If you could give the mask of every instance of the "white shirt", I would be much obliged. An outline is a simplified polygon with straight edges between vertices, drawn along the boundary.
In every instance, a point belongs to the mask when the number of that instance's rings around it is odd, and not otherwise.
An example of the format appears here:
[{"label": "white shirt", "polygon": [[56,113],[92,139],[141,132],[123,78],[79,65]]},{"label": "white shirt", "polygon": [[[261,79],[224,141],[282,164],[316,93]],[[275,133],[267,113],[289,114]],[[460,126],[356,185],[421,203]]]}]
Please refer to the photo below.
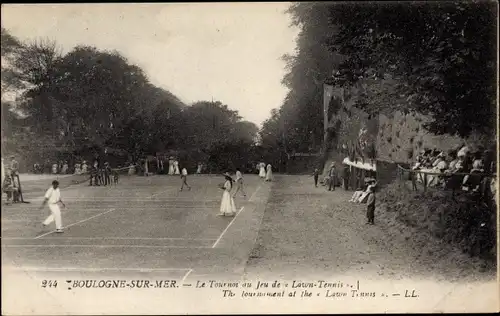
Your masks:
[{"label": "white shirt", "polygon": [[236,180],[238,180],[242,179],[242,175],[240,171],[236,171]]},{"label": "white shirt", "polygon": [[182,171],[182,175],[187,176],[188,173],[187,172],[186,168],[183,168]]},{"label": "white shirt", "polygon": [[473,169],[479,170],[483,168],[483,163],[481,159],[476,159],[475,161],[474,159],[473,165]]},{"label": "white shirt", "polygon": [[440,161],[439,162],[436,167],[437,167],[438,170],[445,170],[447,168],[447,164],[446,161],[442,160]]},{"label": "white shirt", "polygon": [[458,157],[465,156],[466,156],[469,151],[469,148],[467,146],[463,146],[465,147],[462,147],[459,151],[457,155]]},{"label": "white shirt", "polygon": [[52,187],[48,189],[45,195],[45,198],[48,199],[48,203],[51,204],[55,204],[59,202],[61,197],[60,190],[59,188],[55,189]]}]

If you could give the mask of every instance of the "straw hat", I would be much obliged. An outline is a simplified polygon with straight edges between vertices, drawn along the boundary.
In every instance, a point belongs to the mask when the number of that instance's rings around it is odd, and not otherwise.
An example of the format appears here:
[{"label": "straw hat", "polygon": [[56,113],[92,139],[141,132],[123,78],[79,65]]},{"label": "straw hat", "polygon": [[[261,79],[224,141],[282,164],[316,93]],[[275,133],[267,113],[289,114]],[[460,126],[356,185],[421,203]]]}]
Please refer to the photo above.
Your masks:
[{"label": "straw hat", "polygon": [[364,179],[365,183],[373,183],[377,181],[373,178],[369,177]]}]

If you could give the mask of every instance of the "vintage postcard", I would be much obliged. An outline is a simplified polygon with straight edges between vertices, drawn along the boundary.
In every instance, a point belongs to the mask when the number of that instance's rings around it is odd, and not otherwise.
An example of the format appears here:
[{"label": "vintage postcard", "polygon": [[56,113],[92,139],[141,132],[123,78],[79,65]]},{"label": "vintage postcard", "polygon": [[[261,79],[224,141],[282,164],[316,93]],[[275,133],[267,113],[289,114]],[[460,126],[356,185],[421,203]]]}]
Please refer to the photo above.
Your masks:
[{"label": "vintage postcard", "polygon": [[466,313],[499,312],[498,258],[498,139],[498,5],[496,1],[398,2],[346,2],[27,4],[1,5],[2,159],[1,243],[2,314],[9,315],[237,314]]}]

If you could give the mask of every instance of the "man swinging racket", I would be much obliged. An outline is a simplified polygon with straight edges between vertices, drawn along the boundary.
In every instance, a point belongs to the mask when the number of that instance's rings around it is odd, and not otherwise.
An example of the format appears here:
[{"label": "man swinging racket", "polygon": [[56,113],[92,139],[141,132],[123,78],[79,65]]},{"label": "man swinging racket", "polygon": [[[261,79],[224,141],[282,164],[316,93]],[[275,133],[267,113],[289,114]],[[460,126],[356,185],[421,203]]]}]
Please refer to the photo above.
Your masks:
[{"label": "man swinging racket", "polygon": [[61,212],[58,203],[61,203],[64,208],[66,206],[61,199],[61,195],[59,187],[59,183],[56,179],[52,183],[52,187],[49,188],[46,193],[41,207],[40,208],[40,212],[44,208],[47,203],[52,214],[47,217],[43,223],[43,227],[45,227],[54,221],[56,226],[56,233],[63,233],[62,223],[61,216]]}]

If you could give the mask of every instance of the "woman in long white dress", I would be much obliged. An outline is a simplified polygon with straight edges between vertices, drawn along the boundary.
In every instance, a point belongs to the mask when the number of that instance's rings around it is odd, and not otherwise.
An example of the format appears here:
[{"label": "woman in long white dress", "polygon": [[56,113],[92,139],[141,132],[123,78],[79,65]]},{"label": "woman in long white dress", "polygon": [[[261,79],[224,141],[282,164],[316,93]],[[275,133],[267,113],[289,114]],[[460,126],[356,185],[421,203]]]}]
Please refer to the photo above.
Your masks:
[{"label": "woman in long white dress", "polygon": [[5,172],[6,172],[4,164],[4,160],[5,159],[1,158],[1,182],[2,186],[5,178]]},{"label": "woman in long white dress", "polygon": [[272,181],[272,167],[269,163],[267,166],[267,170],[266,177],[265,181]]},{"label": "woman in long white dress", "polygon": [[220,208],[220,212],[217,216],[234,216],[236,213],[236,208],[234,200],[231,194],[231,192],[233,184],[233,180],[229,174],[225,173],[224,175],[225,179],[225,181],[221,188],[221,189],[225,190],[223,192],[221,204]]},{"label": "woman in long white dress", "polygon": [[81,166],[81,165],[77,163],[76,165],[75,163],[75,169],[74,174],[79,175],[82,173]]},{"label": "woman in long white dress", "polygon": [[169,162],[169,167],[168,174],[170,175],[174,175],[174,161],[172,157],[170,157]]},{"label": "woman in long white dress", "polygon": [[86,162],[87,161],[83,161],[81,168],[81,173],[84,174],[88,173],[88,166]]},{"label": "woman in long white dress", "polygon": [[265,163],[261,163],[260,165],[260,169],[259,176],[261,178],[265,178],[266,176],[266,174]]},{"label": "woman in long white dress", "polygon": [[65,161],[62,167],[61,173],[63,174],[67,174],[69,166],[68,165],[67,161]]},{"label": "woman in long white dress", "polygon": [[176,159],[174,162],[174,173],[175,175],[179,175],[180,174],[179,163]]},{"label": "woman in long white dress", "polygon": [[131,163],[128,168],[128,175],[131,176],[135,174],[135,166]]}]

